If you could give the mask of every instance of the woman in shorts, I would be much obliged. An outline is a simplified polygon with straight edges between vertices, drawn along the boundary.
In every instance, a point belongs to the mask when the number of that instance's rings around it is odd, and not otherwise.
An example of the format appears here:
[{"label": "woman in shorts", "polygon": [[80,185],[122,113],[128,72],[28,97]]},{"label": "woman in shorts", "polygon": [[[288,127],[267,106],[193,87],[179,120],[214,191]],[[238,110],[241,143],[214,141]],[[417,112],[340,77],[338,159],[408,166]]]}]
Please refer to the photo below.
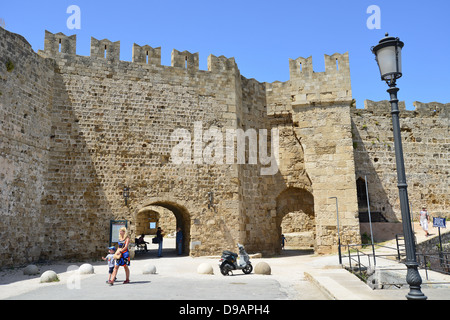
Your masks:
[{"label": "woman in shorts", "polygon": [[[119,231],[119,240],[118,238],[119,249],[116,251],[116,255],[120,255],[120,257],[116,256],[116,259],[114,270],[112,276],[111,274],[111,279],[115,279],[117,273],[120,266],[123,266],[125,270],[126,279],[123,283],[125,284],[130,282],[129,278],[130,272],[128,267],[130,264],[130,259],[129,252],[128,248],[130,240],[129,236],[127,235],[127,231],[125,227],[122,227]],[[108,281],[109,285],[113,285],[114,281]]]}]

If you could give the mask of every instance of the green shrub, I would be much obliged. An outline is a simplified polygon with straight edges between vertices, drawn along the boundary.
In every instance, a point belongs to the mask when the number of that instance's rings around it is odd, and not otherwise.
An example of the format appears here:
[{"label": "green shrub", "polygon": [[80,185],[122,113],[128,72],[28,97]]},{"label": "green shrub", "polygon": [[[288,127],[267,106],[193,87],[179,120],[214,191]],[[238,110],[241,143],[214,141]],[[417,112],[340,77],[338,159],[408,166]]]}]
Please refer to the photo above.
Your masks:
[{"label": "green shrub", "polygon": [[14,68],[14,63],[10,60],[8,59],[6,63],[6,67],[8,72],[12,72]]}]

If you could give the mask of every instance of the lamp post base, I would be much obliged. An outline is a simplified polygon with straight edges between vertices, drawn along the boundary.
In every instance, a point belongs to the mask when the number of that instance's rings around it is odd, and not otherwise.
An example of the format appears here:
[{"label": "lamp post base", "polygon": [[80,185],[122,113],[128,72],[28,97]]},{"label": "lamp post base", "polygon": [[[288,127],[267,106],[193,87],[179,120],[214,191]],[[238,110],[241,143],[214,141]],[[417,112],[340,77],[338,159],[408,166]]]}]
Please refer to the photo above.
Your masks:
[{"label": "lamp post base", "polygon": [[421,292],[421,288],[422,280],[418,271],[418,263],[416,262],[406,262],[405,264],[407,267],[407,273],[406,280],[410,287],[410,292],[405,296],[409,300],[425,300],[428,298]]}]

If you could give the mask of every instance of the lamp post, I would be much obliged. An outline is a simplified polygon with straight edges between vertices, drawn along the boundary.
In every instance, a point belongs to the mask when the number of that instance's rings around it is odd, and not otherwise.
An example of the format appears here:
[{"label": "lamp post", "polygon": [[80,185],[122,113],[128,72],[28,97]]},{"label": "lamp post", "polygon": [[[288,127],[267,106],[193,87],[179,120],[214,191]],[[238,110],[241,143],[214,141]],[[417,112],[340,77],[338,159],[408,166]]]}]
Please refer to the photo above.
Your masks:
[{"label": "lamp post", "polygon": [[396,80],[402,76],[401,57],[401,51],[404,45],[399,38],[391,37],[386,32],[386,37],[380,40],[378,45],[371,48],[379,67],[381,79],[387,83],[389,87],[387,91],[390,95],[391,110],[394,140],[396,163],[400,205],[405,242],[407,275],[406,280],[410,287],[410,291],[405,297],[410,300],[424,300],[428,298],[421,292],[422,279],[418,271],[418,264],[416,260],[416,251],[411,224],[409,204],[402,146],[399,118],[399,114],[397,94],[399,90],[396,86]]},{"label": "lamp post", "polygon": [[339,260],[339,264],[342,265],[342,261],[341,246],[340,236],[339,223],[338,203],[338,198],[336,197],[329,197],[329,199],[335,199],[336,201],[336,210],[337,224],[338,242],[338,248]]}]

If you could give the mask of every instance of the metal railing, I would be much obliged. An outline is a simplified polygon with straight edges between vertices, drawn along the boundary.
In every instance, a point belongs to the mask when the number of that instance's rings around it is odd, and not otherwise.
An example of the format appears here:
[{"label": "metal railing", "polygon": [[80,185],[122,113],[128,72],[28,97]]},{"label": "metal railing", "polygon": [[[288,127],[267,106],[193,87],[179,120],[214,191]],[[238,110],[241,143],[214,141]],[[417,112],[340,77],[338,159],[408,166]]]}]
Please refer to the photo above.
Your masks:
[{"label": "metal railing", "polygon": [[[372,266],[370,256],[374,256],[372,254],[368,254],[358,249],[362,246],[360,245],[341,245],[343,246],[347,246],[347,249],[348,255],[344,255],[341,257],[345,258],[348,257],[350,271],[354,271],[357,270],[360,278],[365,278],[362,271],[366,270]],[[367,257],[368,264],[367,266],[362,263],[361,262],[361,257]],[[352,265],[352,261],[356,262],[357,266],[357,267],[353,268]],[[356,251],[356,255],[352,256],[351,251],[352,250]],[[373,257],[374,261],[374,266],[375,264],[375,257]]]},{"label": "metal railing", "polygon": [[428,270],[434,271],[450,275],[450,252],[440,252],[436,254],[422,254],[424,253],[417,254],[417,260],[421,268],[425,269],[427,280],[428,278]]},{"label": "metal railing", "polygon": [[[396,247],[390,247],[376,243],[372,244],[346,244],[348,245],[339,244],[340,248],[339,249],[347,247],[347,254],[342,256],[341,258],[348,258],[349,269],[353,272],[357,270],[360,278],[364,278],[363,273],[367,269],[372,267],[372,265],[376,266],[376,257],[393,257],[400,262],[406,254],[404,239],[403,235],[397,233],[396,238]],[[417,260],[419,264],[419,267],[425,270],[427,281],[428,279],[428,270],[442,273],[450,275],[450,252],[438,252],[440,253],[432,254],[416,253]],[[375,253],[375,247],[380,248],[387,248],[397,253],[388,254],[390,253]],[[372,253],[367,253],[361,250],[362,248],[366,249],[368,247],[372,247]]]},{"label": "metal railing", "polygon": [[[383,257],[387,258],[392,257],[398,260],[401,260],[402,250],[398,250],[398,247],[391,247],[380,244],[374,243],[373,245],[364,244],[340,245],[343,247],[347,247],[347,255],[343,255],[342,258],[348,258],[349,268],[352,269],[360,269],[360,271],[371,267],[376,265],[376,257]],[[380,253],[376,254],[376,250],[375,247],[380,248],[386,248],[392,250],[392,252],[398,252],[393,254],[385,253]],[[368,247],[372,247],[372,253],[367,253],[359,249],[365,249]],[[366,256],[367,260],[366,264],[361,263],[361,258]],[[357,267],[352,267],[352,261],[356,263]]]},{"label": "metal railing", "polygon": [[[401,256],[404,255],[406,256],[406,251],[405,240],[403,234],[396,234],[395,236],[396,240],[397,250],[397,258],[400,262],[401,259]],[[403,243],[400,242],[404,241],[403,242]]]}]

